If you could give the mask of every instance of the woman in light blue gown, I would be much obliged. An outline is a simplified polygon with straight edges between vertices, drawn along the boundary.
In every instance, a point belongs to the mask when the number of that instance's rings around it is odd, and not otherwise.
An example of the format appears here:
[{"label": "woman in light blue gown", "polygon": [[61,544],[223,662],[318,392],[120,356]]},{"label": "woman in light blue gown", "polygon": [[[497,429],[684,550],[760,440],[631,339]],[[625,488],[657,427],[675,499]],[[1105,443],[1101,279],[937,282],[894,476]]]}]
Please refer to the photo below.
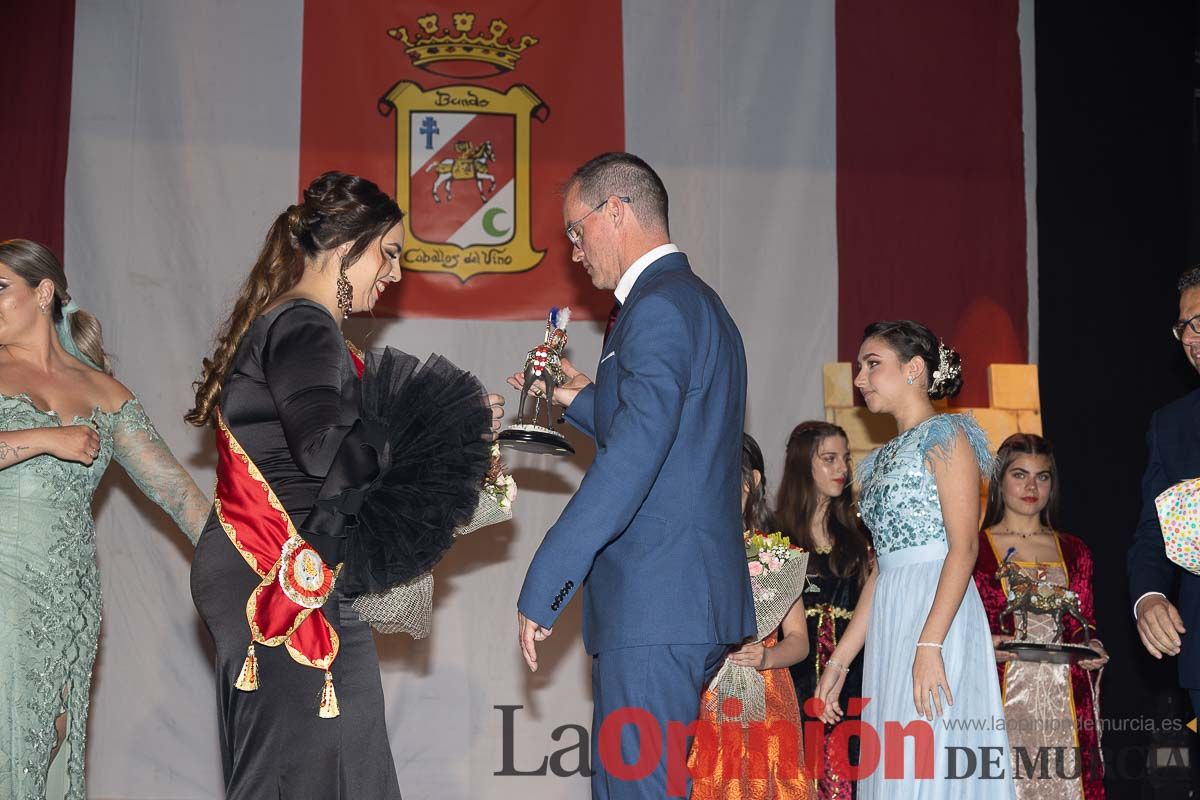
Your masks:
[{"label": "woman in light blue gown", "polygon": [[95,489],[111,460],[117,460],[150,499],[166,509],[193,543],[204,526],[210,503],[162,441],[136,398],[111,376],[95,319],[71,303],[61,265],[45,247],[26,240],[0,241],[0,798],[84,800],[84,756],[91,673],[98,642],[101,602],[91,501]]},{"label": "woman in light blue gown", "polygon": [[961,386],[960,357],[918,322],[877,322],[867,327],[859,353],[856,383],[870,411],[894,416],[900,434],[864,459],[857,472],[860,512],[873,537],[878,563],[866,584],[850,625],[831,657],[815,695],[824,702],[824,721],[837,722],[844,712],[837,701],[847,666],[865,644],[862,723],[882,746],[877,765],[869,762],[869,742],[863,741],[859,800],[947,799],[962,800],[1008,800],[1014,797],[1001,697],[995,674],[993,647],[985,612],[972,577],[977,551],[981,474],[988,474],[992,460],[984,433],[969,415],[935,413],[931,401],[956,394]]}]

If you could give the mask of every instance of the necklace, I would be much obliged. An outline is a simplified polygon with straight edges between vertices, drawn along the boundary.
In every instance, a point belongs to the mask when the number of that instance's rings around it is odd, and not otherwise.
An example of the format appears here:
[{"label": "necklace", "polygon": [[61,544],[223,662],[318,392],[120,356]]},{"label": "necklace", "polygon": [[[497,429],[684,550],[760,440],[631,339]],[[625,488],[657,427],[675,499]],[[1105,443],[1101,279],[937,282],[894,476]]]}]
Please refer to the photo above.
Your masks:
[{"label": "necklace", "polygon": [[1017,532],[1009,530],[1001,530],[991,529],[992,535],[1008,535],[1023,539],[1028,539],[1038,536],[1055,534],[1053,530],[1043,528],[1037,531],[1027,532]]}]

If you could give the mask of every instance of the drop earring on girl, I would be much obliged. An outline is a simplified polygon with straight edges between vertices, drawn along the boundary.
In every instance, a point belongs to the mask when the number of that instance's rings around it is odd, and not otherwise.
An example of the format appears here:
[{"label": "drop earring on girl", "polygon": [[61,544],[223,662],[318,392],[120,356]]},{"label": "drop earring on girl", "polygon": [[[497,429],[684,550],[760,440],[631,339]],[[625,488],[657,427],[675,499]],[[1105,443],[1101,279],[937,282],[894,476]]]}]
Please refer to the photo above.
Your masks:
[{"label": "drop earring on girl", "polygon": [[346,270],[343,266],[339,275],[337,282],[337,290],[336,299],[338,307],[342,311],[344,319],[352,313],[352,286],[346,276]]},{"label": "drop earring on girl", "polygon": [[914,381],[913,376],[908,376],[907,381],[908,385],[912,385]]}]

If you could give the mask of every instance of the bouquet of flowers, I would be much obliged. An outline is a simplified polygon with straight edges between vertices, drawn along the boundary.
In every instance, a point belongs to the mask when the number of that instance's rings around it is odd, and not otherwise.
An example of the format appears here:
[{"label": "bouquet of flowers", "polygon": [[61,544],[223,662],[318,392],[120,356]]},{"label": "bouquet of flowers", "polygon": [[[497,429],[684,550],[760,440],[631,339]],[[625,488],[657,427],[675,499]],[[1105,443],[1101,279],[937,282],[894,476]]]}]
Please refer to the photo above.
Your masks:
[{"label": "bouquet of flowers", "polygon": [[511,475],[506,472],[499,455],[499,445],[493,442],[491,464],[480,489],[478,504],[470,521],[453,531],[455,536],[462,536],[484,527],[506,521],[512,518],[511,508],[516,495],[516,484]]},{"label": "bouquet of flowers", "polygon": [[[755,641],[761,641],[778,629],[788,611],[800,596],[804,588],[809,553],[791,545],[790,540],[778,532],[769,534],[757,531],[748,531],[744,533],[745,551],[754,602],[757,631]],[[759,670],[726,661],[711,682],[707,702],[714,704],[718,719],[725,720],[725,700],[735,698],[741,701],[741,713],[734,718],[744,724],[765,719],[765,686]]]},{"label": "bouquet of flowers", "polygon": [[1169,488],[1156,498],[1156,507],[1164,540],[1165,552],[1169,560],[1191,573],[1200,575],[1200,478],[1183,481]]},{"label": "bouquet of flowers", "polygon": [[[433,580],[432,572],[425,572],[409,581],[379,594],[363,594],[352,600],[352,608],[376,630],[382,633],[407,633],[415,639],[424,638],[431,631]],[[453,531],[455,537],[462,536],[484,527],[510,520],[517,489],[515,482],[500,460],[498,444],[492,444],[492,461],[480,487],[478,503],[471,519]]]}]

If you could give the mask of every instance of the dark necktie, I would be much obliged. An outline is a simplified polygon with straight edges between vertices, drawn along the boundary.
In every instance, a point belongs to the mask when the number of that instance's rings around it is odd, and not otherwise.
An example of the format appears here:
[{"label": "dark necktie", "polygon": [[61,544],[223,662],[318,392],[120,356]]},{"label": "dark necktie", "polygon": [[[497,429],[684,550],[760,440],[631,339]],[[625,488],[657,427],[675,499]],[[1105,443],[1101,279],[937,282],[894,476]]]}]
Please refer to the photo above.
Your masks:
[{"label": "dark necktie", "polygon": [[621,308],[621,304],[619,301],[614,303],[609,315],[607,324],[603,340],[603,345],[606,345],[611,333],[615,326]]}]

